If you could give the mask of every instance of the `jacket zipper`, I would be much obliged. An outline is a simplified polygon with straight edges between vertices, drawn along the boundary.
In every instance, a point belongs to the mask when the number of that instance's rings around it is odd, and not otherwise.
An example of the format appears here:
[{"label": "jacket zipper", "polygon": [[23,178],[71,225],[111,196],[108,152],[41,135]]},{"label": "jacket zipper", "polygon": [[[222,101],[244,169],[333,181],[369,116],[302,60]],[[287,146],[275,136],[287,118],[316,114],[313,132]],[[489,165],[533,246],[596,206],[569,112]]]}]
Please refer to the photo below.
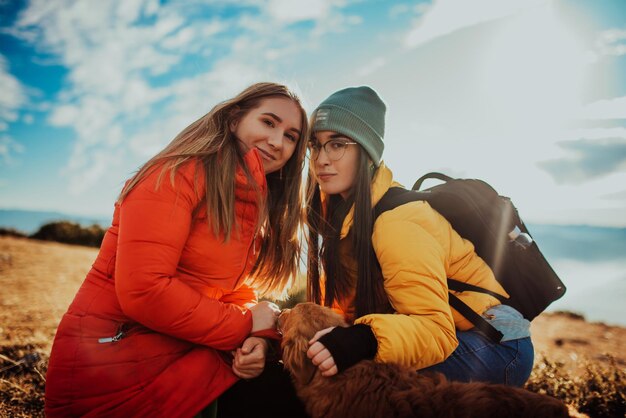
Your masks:
[{"label": "jacket zipper", "polygon": [[99,338],[98,341],[100,343],[113,343],[118,341],[122,339],[126,334],[124,327],[125,324],[120,324],[118,327],[116,335],[109,337]]}]

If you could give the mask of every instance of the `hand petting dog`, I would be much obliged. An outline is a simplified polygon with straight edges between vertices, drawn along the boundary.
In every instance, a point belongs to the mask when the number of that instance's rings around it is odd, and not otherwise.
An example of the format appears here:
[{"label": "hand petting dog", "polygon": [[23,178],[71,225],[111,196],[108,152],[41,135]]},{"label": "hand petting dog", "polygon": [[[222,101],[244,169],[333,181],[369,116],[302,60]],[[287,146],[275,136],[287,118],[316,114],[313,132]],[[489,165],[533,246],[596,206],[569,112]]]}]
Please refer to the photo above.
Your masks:
[{"label": "hand petting dog", "polygon": [[309,342],[310,346],[307,352],[307,357],[311,359],[312,363],[317,366],[323,376],[329,377],[338,373],[338,369],[336,365],[333,357],[329,350],[320,342],[318,340],[324,335],[332,331],[336,327],[331,327],[318,331],[315,335]]}]

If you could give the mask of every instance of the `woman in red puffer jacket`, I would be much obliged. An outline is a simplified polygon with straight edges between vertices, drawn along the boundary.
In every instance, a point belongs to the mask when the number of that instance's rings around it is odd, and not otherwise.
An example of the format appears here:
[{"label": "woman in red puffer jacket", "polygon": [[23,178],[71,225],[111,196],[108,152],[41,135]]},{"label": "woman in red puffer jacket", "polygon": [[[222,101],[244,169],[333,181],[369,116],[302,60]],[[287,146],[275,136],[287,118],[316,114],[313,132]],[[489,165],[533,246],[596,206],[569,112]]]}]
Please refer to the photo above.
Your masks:
[{"label": "woman in red puffer jacket", "polygon": [[[299,101],[286,87],[271,83],[254,84],[234,98],[217,105],[210,112],[184,129],[166,148],[149,161],[126,184],[115,206],[113,220],[93,265],[58,328],[50,358],[46,386],[46,416],[51,417],[90,416],[194,416],[241,377],[250,378],[262,373],[268,342],[250,334],[274,326],[278,308],[269,302],[257,303],[257,290],[269,294],[283,293],[295,276],[299,246],[296,234],[300,221],[300,184],[308,126],[305,112]],[[230,350],[236,350],[233,362]]]}]

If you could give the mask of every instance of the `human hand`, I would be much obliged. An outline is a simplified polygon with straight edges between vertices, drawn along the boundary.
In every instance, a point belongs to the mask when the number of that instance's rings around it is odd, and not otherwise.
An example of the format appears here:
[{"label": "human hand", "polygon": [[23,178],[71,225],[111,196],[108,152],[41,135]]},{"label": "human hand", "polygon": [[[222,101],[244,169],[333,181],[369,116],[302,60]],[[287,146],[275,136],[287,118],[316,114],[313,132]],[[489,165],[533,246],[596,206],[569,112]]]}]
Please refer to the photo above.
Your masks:
[{"label": "human hand", "polygon": [[249,337],[243,342],[242,346],[233,352],[233,357],[232,369],[235,375],[243,379],[249,379],[257,377],[263,372],[265,363],[266,355],[270,344],[265,339],[256,337]]},{"label": "human hand", "polygon": [[310,347],[307,351],[307,357],[311,359],[312,363],[321,371],[322,376],[329,377],[339,373],[334,359],[329,351],[322,343],[317,340],[324,335],[332,331],[336,327],[330,327],[325,329],[318,331],[309,342]]},{"label": "human hand", "polygon": [[251,333],[266,329],[275,329],[276,321],[280,313],[280,308],[274,303],[266,301],[262,301],[249,309],[252,313],[253,323]]}]

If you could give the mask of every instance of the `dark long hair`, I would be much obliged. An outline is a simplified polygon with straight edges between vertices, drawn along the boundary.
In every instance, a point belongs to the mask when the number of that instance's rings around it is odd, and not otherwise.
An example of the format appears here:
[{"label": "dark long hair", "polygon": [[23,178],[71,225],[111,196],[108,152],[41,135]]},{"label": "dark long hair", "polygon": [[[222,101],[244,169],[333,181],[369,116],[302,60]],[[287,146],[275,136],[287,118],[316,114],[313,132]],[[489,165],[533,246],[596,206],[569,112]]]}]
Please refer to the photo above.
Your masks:
[{"label": "dark long hair", "polygon": [[[351,193],[345,200],[339,195],[329,195],[326,207],[322,208],[320,191],[313,174],[313,168],[310,167],[307,188],[307,211],[306,218],[309,231],[308,240],[307,277],[307,299],[316,303],[331,306],[333,302],[349,294],[351,284],[339,258],[339,251],[341,228],[350,208],[354,205],[353,224],[351,230],[347,237],[351,243],[351,256],[357,260],[357,277],[355,301],[355,312],[357,317],[376,312],[390,312],[390,306],[384,290],[380,269],[372,244],[373,216],[371,190],[371,181],[374,173],[368,155],[360,145],[356,178]],[[320,263],[325,275],[324,301],[321,301],[320,273]]]}]

